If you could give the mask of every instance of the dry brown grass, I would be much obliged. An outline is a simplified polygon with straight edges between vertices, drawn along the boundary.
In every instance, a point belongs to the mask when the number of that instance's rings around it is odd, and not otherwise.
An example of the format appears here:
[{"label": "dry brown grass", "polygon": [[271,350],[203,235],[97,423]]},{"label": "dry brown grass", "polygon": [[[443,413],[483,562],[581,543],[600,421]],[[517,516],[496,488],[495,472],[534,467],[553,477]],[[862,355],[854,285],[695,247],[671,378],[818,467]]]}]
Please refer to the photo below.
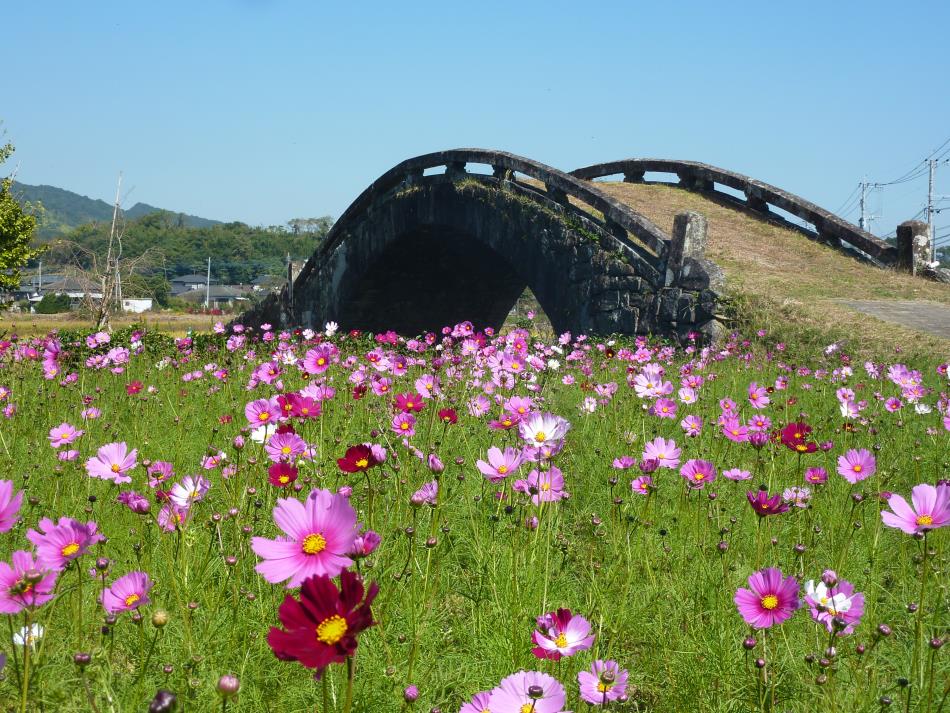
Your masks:
[{"label": "dry brown grass", "polygon": [[761,323],[774,328],[777,322],[795,322],[798,328],[810,332],[815,339],[851,338],[858,351],[879,352],[879,344],[899,342],[915,352],[945,352],[950,346],[950,341],[919,332],[857,312],[833,301],[837,299],[906,299],[950,305],[950,287],[897,272],[876,268],[808,239],[797,231],[765,221],[748,212],[673,186],[598,181],[598,187],[637,210],[667,232],[671,232],[674,215],[687,209],[702,213],[707,217],[709,232],[708,256],[724,269],[730,289],[749,307],[764,313]]},{"label": "dry brown grass", "polygon": [[[91,330],[95,324],[88,318],[74,313],[51,314],[53,315],[1,312],[0,317],[0,334],[9,335],[15,333],[20,336],[42,336],[54,329],[61,330]],[[159,313],[127,314],[122,315],[113,320],[113,328],[119,329],[132,324],[140,324],[151,330],[182,336],[190,330],[201,331],[208,331],[216,321],[228,321],[231,317],[195,314],[167,313]]]}]

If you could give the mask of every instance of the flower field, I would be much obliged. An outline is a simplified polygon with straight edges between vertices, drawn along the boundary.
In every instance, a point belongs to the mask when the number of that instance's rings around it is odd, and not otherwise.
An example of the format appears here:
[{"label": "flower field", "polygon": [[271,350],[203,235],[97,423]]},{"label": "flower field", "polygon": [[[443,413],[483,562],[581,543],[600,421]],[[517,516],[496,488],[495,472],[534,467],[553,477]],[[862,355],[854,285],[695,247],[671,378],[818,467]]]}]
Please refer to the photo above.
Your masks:
[{"label": "flower field", "polygon": [[887,362],[859,360],[837,343],[810,355],[785,346],[763,331],[710,348],[676,347],[644,339],[608,341],[568,334],[545,341],[518,329],[498,336],[463,323],[417,339],[338,332],[332,322],[323,333],[216,326],[213,333],[176,339],[131,328],[110,334],[65,333],[0,341],[0,711],[63,711],[403,711],[457,713],[558,713],[562,711],[950,711],[948,532],[950,521],[950,386],[945,362],[903,363],[898,347]]}]

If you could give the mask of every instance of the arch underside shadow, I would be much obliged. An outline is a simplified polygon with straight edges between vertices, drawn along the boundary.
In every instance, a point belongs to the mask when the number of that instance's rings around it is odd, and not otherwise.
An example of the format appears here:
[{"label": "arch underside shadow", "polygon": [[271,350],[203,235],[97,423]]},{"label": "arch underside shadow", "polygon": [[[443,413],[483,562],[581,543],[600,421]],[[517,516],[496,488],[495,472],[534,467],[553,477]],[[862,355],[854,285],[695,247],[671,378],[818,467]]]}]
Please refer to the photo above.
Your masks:
[{"label": "arch underside shadow", "polygon": [[441,327],[469,320],[481,327],[500,328],[518,298],[528,284],[504,257],[479,239],[444,225],[420,225],[411,232],[397,237],[345,291],[338,323],[345,329],[357,328],[378,333],[391,329],[399,333],[412,335],[438,331]]}]

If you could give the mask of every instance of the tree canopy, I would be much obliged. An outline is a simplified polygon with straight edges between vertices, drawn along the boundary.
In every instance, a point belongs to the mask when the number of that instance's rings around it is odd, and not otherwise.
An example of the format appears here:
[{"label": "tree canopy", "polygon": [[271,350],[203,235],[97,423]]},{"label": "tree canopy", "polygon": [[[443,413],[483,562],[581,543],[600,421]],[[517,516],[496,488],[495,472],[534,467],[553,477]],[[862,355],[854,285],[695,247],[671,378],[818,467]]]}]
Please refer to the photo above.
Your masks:
[{"label": "tree canopy", "polygon": [[[41,249],[31,247],[31,243],[38,219],[29,206],[23,207],[12,195],[13,177],[0,178],[0,287],[10,289],[18,287],[20,279],[20,269],[31,259],[40,253]],[[0,164],[4,163],[15,151],[11,142],[0,147]]]}]

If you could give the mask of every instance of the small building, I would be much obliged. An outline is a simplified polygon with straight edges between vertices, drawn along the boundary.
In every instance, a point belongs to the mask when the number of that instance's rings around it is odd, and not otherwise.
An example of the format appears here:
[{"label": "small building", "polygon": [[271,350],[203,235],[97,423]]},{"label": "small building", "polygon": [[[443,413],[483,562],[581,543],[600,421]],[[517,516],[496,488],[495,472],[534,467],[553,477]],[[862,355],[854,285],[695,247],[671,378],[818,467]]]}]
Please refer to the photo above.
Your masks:
[{"label": "small building", "polygon": [[204,285],[199,289],[191,289],[178,294],[178,298],[197,306],[205,306],[206,298],[210,309],[220,309],[242,301],[247,301],[251,288],[243,285],[218,285],[212,284],[207,292]]},{"label": "small building", "polygon": [[122,311],[130,313],[139,314],[151,310],[153,306],[153,298],[123,298],[122,303]]},{"label": "small building", "polygon": [[[176,277],[170,280],[172,296],[179,296],[190,291],[197,290],[205,290],[208,283],[208,279],[207,275],[191,274]],[[210,282],[211,286],[219,284],[217,280],[211,277]]]}]

